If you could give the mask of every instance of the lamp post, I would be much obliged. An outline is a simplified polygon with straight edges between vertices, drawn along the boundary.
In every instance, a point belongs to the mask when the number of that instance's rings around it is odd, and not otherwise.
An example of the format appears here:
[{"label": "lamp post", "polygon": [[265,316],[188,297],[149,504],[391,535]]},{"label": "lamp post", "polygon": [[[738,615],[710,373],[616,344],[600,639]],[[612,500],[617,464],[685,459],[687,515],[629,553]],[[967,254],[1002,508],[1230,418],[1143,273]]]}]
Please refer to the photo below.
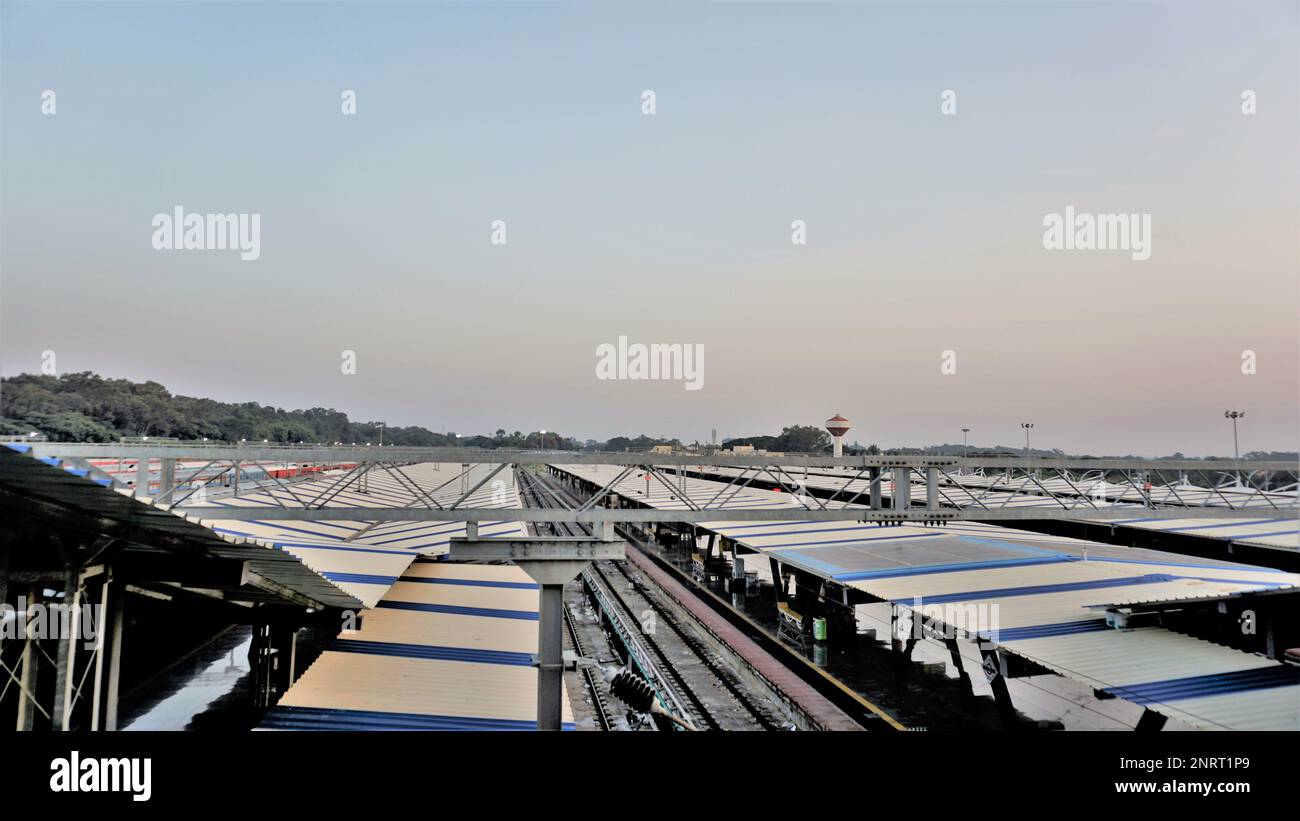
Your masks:
[{"label": "lamp post", "polygon": [[1030,440],[1030,430],[1034,427],[1034,423],[1023,422],[1019,424],[1025,432],[1025,454],[1027,458],[1029,456]]},{"label": "lamp post", "polygon": [[[1239,461],[1238,429],[1236,421],[1240,418],[1244,418],[1245,413],[1234,410],[1225,410],[1224,416],[1232,421],[1234,442],[1234,459]],[[1236,482],[1239,487],[1241,484],[1241,478],[1239,470],[1236,474]]]},{"label": "lamp post", "polygon": [[964,458],[968,457],[967,435],[971,429],[963,427],[961,430],[963,434],[963,456]]}]

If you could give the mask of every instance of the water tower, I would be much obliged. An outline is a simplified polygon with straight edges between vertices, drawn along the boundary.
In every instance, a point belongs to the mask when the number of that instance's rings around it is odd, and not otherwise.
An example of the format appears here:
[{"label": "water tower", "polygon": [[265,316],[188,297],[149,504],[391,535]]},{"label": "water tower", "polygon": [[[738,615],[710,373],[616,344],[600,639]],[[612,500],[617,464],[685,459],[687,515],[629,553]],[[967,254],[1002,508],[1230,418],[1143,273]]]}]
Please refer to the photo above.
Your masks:
[{"label": "water tower", "polygon": [[833,437],[833,456],[838,457],[843,456],[843,438],[850,428],[851,424],[849,420],[841,415],[837,414],[826,421],[826,428]]}]

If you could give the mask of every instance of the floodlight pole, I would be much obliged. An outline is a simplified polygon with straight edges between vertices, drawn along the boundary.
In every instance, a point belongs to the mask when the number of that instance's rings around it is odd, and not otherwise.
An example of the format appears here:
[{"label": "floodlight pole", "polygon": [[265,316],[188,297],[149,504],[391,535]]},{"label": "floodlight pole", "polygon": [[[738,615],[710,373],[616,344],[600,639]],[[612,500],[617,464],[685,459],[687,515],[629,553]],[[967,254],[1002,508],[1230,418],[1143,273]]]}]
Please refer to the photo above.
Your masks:
[{"label": "floodlight pole", "polygon": [[[1223,415],[1227,418],[1231,420],[1233,426],[1234,446],[1234,459],[1240,460],[1239,451],[1237,424],[1237,420],[1244,417],[1245,413],[1241,411],[1229,410]],[[1237,471],[1235,476],[1238,487],[1242,484],[1240,471]]]}]

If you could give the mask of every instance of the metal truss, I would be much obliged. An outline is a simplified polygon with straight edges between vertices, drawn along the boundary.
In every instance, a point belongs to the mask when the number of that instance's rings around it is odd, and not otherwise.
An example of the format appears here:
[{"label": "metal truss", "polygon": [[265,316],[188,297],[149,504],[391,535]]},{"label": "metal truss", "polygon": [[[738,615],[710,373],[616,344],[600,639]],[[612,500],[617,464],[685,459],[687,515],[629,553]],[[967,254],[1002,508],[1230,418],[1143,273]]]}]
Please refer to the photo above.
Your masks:
[{"label": "metal truss", "polygon": [[529,451],[501,449],[284,445],[244,445],[187,443],[59,443],[43,442],[30,444],[33,455],[67,458],[178,459],[230,461],[281,461],[301,463],[401,463],[434,462],[461,464],[504,463],[522,465],[577,464],[642,465],[648,462],[666,466],[779,467],[912,468],[940,467],[974,471],[1014,467],[1041,470],[1107,470],[1200,471],[1228,473],[1273,472],[1295,474],[1300,467],[1296,462],[1228,459],[1216,460],[1077,459],[1001,456],[955,457],[915,455],[868,456],[834,456],[809,454],[763,455],[614,452]]},{"label": "metal truss", "polygon": [[[470,499],[509,465],[617,465],[622,470],[574,509],[512,509],[510,519],[523,522],[618,523],[740,521],[774,521],[793,517],[811,521],[916,522],[1075,519],[1104,520],[1130,517],[1138,510],[1144,518],[1232,518],[1258,515],[1262,508],[1281,515],[1297,515],[1296,465],[1287,462],[1123,459],[1069,460],[998,457],[969,458],[913,456],[834,457],[603,453],[368,447],[94,444],[41,443],[32,447],[52,454],[136,460],[137,496],[149,487],[151,459],[161,460],[155,503],[179,512],[208,519],[337,520],[378,523],[398,521],[500,521],[503,509],[467,506]],[[234,471],[233,495],[256,492],[276,505],[254,509],[191,503],[192,494]],[[367,475],[378,472],[390,477],[406,498],[385,507],[357,507],[341,503],[339,495],[352,488],[367,492]],[[606,502],[635,473],[647,490],[682,505],[683,510],[654,510]],[[297,479],[283,480],[262,464],[267,459],[295,464],[343,465],[347,471],[336,477],[309,473],[311,490],[296,490]],[[756,481],[787,493],[795,507],[730,509],[730,504]],[[460,468],[437,487],[425,489],[401,469],[403,465],[434,461]],[[205,462],[181,484],[195,485],[181,496],[175,480],[177,459],[200,458]],[[458,481],[458,497],[448,505],[434,497]],[[715,480],[720,487],[687,488],[690,476]],[[240,485],[249,465],[259,468],[266,478]],[[470,472],[481,465],[491,468],[471,483]],[[1026,506],[1028,499],[1050,500],[1051,505]],[[1191,485],[1189,475],[1208,480],[1205,486]],[[889,494],[882,492],[890,473]]]}]

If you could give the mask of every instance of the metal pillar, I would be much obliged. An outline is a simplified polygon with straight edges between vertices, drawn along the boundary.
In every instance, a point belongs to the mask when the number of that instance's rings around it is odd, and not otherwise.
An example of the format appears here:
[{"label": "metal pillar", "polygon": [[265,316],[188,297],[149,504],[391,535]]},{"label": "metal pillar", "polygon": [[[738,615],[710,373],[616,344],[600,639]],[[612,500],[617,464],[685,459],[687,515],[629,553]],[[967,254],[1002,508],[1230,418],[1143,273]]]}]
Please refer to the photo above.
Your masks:
[{"label": "metal pillar", "polygon": [[904,643],[900,633],[899,625],[902,615],[902,606],[892,602],[890,617],[890,642],[891,652],[895,654],[902,654]]},{"label": "metal pillar", "polygon": [[578,575],[591,561],[625,558],[625,544],[615,540],[612,523],[602,523],[598,536],[585,538],[488,538],[475,541],[452,537],[448,557],[453,560],[512,561],[540,585],[537,668],[538,672],[538,730],[558,730],[562,728],[563,623],[563,585]]},{"label": "metal pillar", "polygon": [[175,478],[176,460],[173,458],[164,458],[160,460],[160,477],[158,493],[158,498],[164,503],[170,503],[175,486]]},{"label": "metal pillar", "polygon": [[882,510],[882,495],[881,491],[882,475],[881,469],[873,467],[870,471],[870,507],[874,510]]},{"label": "metal pillar", "polygon": [[960,647],[956,638],[946,636],[944,640],[945,645],[949,651],[951,660],[959,675],[959,679],[966,685],[966,691],[969,696],[973,697],[973,683],[968,672],[964,668],[963,660],[960,651]]},{"label": "metal pillar", "polygon": [[539,730],[559,731],[562,727],[563,623],[563,584],[541,584],[539,623],[538,683],[537,696],[538,713],[537,724]]},{"label": "metal pillar", "polygon": [[10,551],[7,549],[0,551],[0,605],[8,603],[8,571],[10,560]]},{"label": "metal pillar", "polygon": [[110,591],[113,585],[113,576],[111,567],[105,570],[102,581],[100,611],[100,622],[97,626],[95,640],[95,668],[92,693],[91,731],[99,731],[101,709],[104,662],[105,633],[108,628],[107,621],[110,611]]},{"label": "metal pillar", "polygon": [[[36,704],[28,698],[28,694],[35,695],[38,682],[39,656],[30,630],[26,630],[22,660],[22,671],[19,681],[19,687],[16,731],[32,731],[36,712]],[[41,587],[31,586],[27,592],[27,608],[40,601]],[[22,616],[26,627],[30,619],[26,612]]]},{"label": "metal pillar", "polygon": [[150,460],[146,457],[138,457],[136,464],[136,471],[135,488],[137,496],[143,496],[148,495],[149,489],[149,478],[150,474],[149,470]]},{"label": "metal pillar", "polygon": [[266,708],[272,705],[270,675],[272,663],[271,656],[274,651],[271,645],[269,624],[262,623],[254,625],[249,652],[249,657],[251,672],[250,679],[253,705],[257,708]]},{"label": "metal pillar", "polygon": [[979,642],[979,648],[983,662],[983,668],[986,679],[990,685],[1004,726],[1014,728],[1016,724],[1016,713],[1007,685],[1005,664],[1000,650],[989,643]]},{"label": "metal pillar", "polygon": [[926,469],[926,484],[927,488],[926,505],[928,510],[939,510],[938,489],[938,469],[935,467],[930,467]]},{"label": "metal pillar", "polygon": [[895,467],[893,471],[894,481],[894,489],[892,506],[895,510],[906,509],[910,507],[910,469],[906,467]]},{"label": "metal pillar", "polygon": [[65,584],[64,605],[68,600],[67,593],[72,592],[72,602],[67,625],[67,638],[58,640],[52,721],[52,729],[67,731],[70,727],[73,702],[73,682],[75,669],[76,627],[74,621],[80,608],[80,577],[76,572],[69,572]]},{"label": "metal pillar", "polygon": [[773,578],[774,590],[777,602],[782,603],[786,601],[787,595],[785,581],[780,564],[775,557],[769,555],[769,560]]},{"label": "metal pillar", "polygon": [[107,679],[104,694],[104,730],[115,732],[118,728],[118,703],[125,611],[125,585],[120,585],[113,598],[112,612],[105,614],[110,626]]}]

